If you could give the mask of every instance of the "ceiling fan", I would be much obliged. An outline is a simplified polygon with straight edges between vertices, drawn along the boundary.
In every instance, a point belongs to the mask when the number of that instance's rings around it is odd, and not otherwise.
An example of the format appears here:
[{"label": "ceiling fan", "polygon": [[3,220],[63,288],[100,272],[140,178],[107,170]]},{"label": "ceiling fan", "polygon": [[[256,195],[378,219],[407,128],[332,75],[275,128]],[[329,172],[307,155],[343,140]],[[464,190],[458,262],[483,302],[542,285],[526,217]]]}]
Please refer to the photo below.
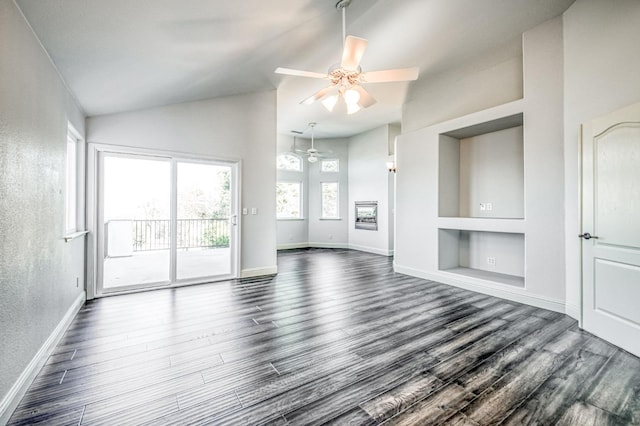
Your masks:
[{"label": "ceiling fan", "polygon": [[362,71],[360,63],[368,43],[366,39],[353,36],[346,36],[346,9],[353,0],[339,0],[335,7],[342,10],[343,34],[343,50],[341,62],[330,67],[327,74],[279,67],[274,73],[296,76],[330,80],[331,85],[322,89],[300,103],[305,104],[311,104],[316,101],[321,101],[324,106],[331,112],[340,98],[344,99],[348,114],[352,114],[363,108],[367,108],[377,102],[362,86],[363,83],[375,83],[417,80],[419,71],[418,67],[367,72]]},{"label": "ceiling fan", "polygon": [[[312,122],[308,124],[311,129],[311,146],[309,149],[305,150],[295,148],[295,135],[294,138],[294,148],[296,152],[307,156],[308,162],[313,163],[317,162],[319,157],[320,158],[324,157],[325,152],[321,152],[314,147],[314,128],[318,123]],[[297,134],[302,134],[302,132],[292,131]],[[331,153],[330,152],[325,153]]]}]

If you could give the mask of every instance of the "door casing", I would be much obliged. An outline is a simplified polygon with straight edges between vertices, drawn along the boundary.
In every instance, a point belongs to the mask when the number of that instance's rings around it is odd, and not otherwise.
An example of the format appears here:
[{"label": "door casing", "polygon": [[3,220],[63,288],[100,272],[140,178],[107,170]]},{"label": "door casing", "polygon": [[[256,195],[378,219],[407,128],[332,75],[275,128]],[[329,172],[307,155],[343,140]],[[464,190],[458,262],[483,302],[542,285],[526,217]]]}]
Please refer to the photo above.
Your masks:
[{"label": "door casing", "polygon": [[[632,128],[640,128],[640,103],[610,113],[592,120],[582,125],[581,132],[580,157],[580,205],[581,235],[587,232],[596,237],[586,240],[581,240],[581,261],[580,265],[581,279],[580,326],[593,333],[625,349],[640,355],[640,345],[633,343],[640,330],[640,325],[625,318],[600,306],[599,300],[603,296],[597,296],[596,267],[600,266],[601,274],[605,276],[602,267],[612,268],[640,267],[640,244],[636,243],[630,247],[605,234],[600,235],[599,223],[596,219],[596,211],[599,203],[597,187],[598,183],[599,165],[596,157],[599,140],[608,135],[610,131]],[[619,303],[620,312],[624,312],[626,303]],[[614,293],[614,297],[624,298],[625,294]],[[610,202],[604,206],[624,205]],[[624,196],[616,195],[617,199],[627,200]],[[613,299],[609,298],[606,303],[611,304]],[[623,282],[623,280],[612,280],[616,282]],[[607,234],[616,234],[612,231]],[[606,282],[613,281],[609,278]],[[627,291],[633,290],[628,287]]]},{"label": "door casing", "polygon": [[[163,288],[170,288],[236,278],[239,278],[241,261],[241,237],[242,217],[240,213],[242,161],[237,158],[203,156],[180,152],[156,150],[105,144],[87,143],[87,227],[89,232],[87,240],[87,265],[86,270],[87,300],[113,294],[121,294]],[[171,196],[172,222],[175,226],[175,215],[177,190],[175,176],[178,161],[230,166],[232,175],[231,214],[235,221],[235,226],[229,227],[234,243],[231,248],[231,273],[223,276],[181,280],[172,282],[162,286],[155,287],[125,288],[116,292],[103,293],[99,287],[100,260],[102,240],[99,230],[100,210],[100,158],[102,154],[113,154],[127,156],[142,156],[170,160],[171,164],[172,177],[171,182]],[[175,250],[173,250],[171,262],[175,266]],[[171,238],[175,245],[176,236],[174,231]],[[171,277],[175,276],[174,266],[172,266]]]}]

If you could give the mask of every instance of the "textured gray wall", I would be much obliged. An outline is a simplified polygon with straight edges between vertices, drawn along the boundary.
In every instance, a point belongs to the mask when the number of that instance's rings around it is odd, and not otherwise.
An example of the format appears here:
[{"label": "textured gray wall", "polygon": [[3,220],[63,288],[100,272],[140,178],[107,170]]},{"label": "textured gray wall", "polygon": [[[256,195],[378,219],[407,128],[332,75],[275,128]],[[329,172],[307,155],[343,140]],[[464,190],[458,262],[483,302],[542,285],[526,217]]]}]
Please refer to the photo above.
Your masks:
[{"label": "textured gray wall", "polygon": [[[84,119],[70,98],[53,66],[13,2],[9,0],[0,0],[0,340],[0,400],[4,397],[84,288],[84,242],[82,238],[66,243],[62,239],[64,228],[64,191],[67,122],[71,121],[79,131],[84,132]],[[76,288],[76,276],[80,284]]]}]

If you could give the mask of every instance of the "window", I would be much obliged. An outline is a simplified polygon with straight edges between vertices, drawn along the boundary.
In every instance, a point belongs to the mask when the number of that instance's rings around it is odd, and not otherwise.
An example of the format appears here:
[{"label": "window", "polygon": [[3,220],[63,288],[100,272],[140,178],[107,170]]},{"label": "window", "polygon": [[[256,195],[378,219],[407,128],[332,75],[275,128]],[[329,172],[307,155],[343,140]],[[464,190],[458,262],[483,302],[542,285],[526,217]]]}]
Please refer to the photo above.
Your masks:
[{"label": "window", "polygon": [[276,190],[277,212],[277,219],[302,219],[302,193],[301,182],[278,182]]},{"label": "window", "polygon": [[339,187],[337,182],[322,182],[321,185],[321,189],[322,199],[321,203],[322,213],[321,217],[324,219],[339,219]]},{"label": "window", "polygon": [[66,155],[66,175],[65,184],[66,188],[65,193],[65,233],[72,233],[77,231],[77,195],[78,182],[77,175],[78,163],[77,159],[78,143],[78,138],[70,127],[67,134]]},{"label": "window", "polygon": [[277,169],[281,170],[298,171],[302,171],[302,161],[300,157],[294,154],[290,153],[285,153],[277,156]]},{"label": "window", "polygon": [[327,159],[321,161],[321,166],[320,168],[321,172],[339,172],[339,160],[337,159]]}]

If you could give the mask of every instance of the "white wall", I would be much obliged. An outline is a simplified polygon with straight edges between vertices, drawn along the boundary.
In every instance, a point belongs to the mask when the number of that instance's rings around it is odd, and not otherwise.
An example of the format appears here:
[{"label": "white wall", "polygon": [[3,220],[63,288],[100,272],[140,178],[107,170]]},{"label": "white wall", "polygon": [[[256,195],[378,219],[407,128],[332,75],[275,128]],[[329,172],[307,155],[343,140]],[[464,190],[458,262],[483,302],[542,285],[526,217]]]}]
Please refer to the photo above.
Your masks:
[{"label": "white wall", "polygon": [[[386,164],[393,149],[395,138],[400,132],[400,126],[396,124],[389,124],[349,138],[337,139],[317,139],[314,146],[321,151],[331,151],[326,157],[340,160],[340,173],[321,173],[319,169],[320,163],[310,164],[305,161],[303,174],[279,171],[278,179],[290,180],[303,179],[305,212],[305,220],[278,220],[278,249],[301,247],[347,247],[387,255],[393,254],[394,246],[394,181],[395,175],[387,171]],[[321,182],[331,182],[336,180],[340,185],[340,220],[329,220],[321,219]],[[378,201],[378,210],[379,218],[378,231],[356,230],[354,226],[354,201]],[[290,151],[293,143],[293,138],[289,136],[279,135],[278,153]],[[307,149],[310,145],[310,140],[298,138],[296,144],[299,149]]]},{"label": "white wall", "polygon": [[275,216],[276,150],[276,91],[270,91],[173,105],[132,112],[103,116],[92,117],[87,120],[87,141],[91,143],[108,144],[161,150],[231,159],[242,159],[241,192],[241,207],[257,208],[258,214],[242,216],[241,231],[241,265],[242,275],[275,273],[276,269],[276,220]]},{"label": "white wall", "polygon": [[[303,200],[304,220],[278,220],[278,249],[283,249],[301,247],[348,247],[349,234],[347,230],[349,195],[349,161],[348,138],[336,138],[334,139],[316,139],[313,146],[321,152],[326,152],[324,159],[337,159],[339,163],[339,173],[320,173],[320,162],[314,163],[309,163],[306,156],[302,156],[304,173],[289,172],[278,170],[278,180],[301,180],[303,185]],[[336,220],[321,219],[321,182],[338,182],[340,199],[340,219]],[[293,137],[284,135],[278,135],[278,153],[290,152],[293,145]],[[311,139],[297,137],[296,142],[297,149],[305,150],[311,147]]]},{"label": "white wall", "polygon": [[[522,73],[518,76],[517,67],[500,64],[478,70],[472,65],[466,75],[461,70],[453,73],[464,75],[461,79],[437,77],[431,82],[423,81],[417,88],[432,88],[436,85],[441,96],[412,95],[412,99],[421,99],[422,106],[417,102],[406,106],[405,111],[413,110],[403,118],[403,133],[397,146],[398,166],[396,193],[397,205],[396,270],[431,279],[446,280],[453,284],[466,285],[471,282],[456,279],[438,271],[438,228],[510,232],[525,235],[525,287],[520,289],[505,288],[491,284],[472,283],[477,290],[557,310],[565,310],[565,297],[563,251],[564,245],[563,173],[562,96],[563,89],[562,20],[557,17],[523,34]],[[524,220],[500,222],[438,218],[438,162],[439,134],[485,121],[484,115],[491,119],[512,115],[517,112],[524,113],[524,145],[525,201]],[[523,89],[525,99],[465,116],[469,109],[480,106],[490,106],[496,102],[520,98]],[[462,117],[410,132],[406,130],[451,114],[455,111]],[[503,79],[507,83],[494,94],[488,94],[482,85],[495,83]],[[513,80],[518,77],[522,80],[519,85]],[[447,113],[436,112],[440,108]],[[489,53],[488,60],[495,56]]]},{"label": "white wall", "polygon": [[[18,391],[16,384],[27,377],[21,375],[68,313],[73,313],[76,306],[83,301],[84,279],[84,237],[64,243],[64,199],[67,126],[69,120],[77,130],[84,134],[84,117],[67,91],[57,72],[12,0],[0,0],[0,233],[2,240],[0,247],[0,371],[0,410],[9,408],[7,398],[11,392]],[[0,424],[7,420],[0,411]]]},{"label": "white wall", "polygon": [[[307,162],[305,156],[301,156],[303,169],[302,172],[298,172],[281,170],[277,170],[277,181],[297,181],[302,182],[303,202],[303,218],[292,220],[277,220],[277,245],[278,249],[304,247],[308,247],[308,230],[309,226],[308,215],[308,174],[310,163]],[[294,151],[294,138],[291,136],[278,134],[277,139],[277,151],[278,155]],[[307,149],[307,142],[296,136],[296,149]]]},{"label": "white wall", "polygon": [[[314,164],[310,164],[309,171],[308,209],[309,225],[309,246],[314,247],[346,247],[349,241],[347,228],[348,220],[348,207],[350,180],[349,165],[349,139],[335,138],[337,139],[319,139],[314,142],[316,148],[322,152],[327,152],[326,158],[339,159],[339,173],[320,173],[320,161]],[[339,182],[339,198],[340,220],[329,220],[321,219],[321,182]]]},{"label": "white wall", "polygon": [[564,152],[565,186],[564,202],[565,206],[566,296],[569,314],[578,317],[580,301],[580,243],[577,236],[580,232],[578,195],[579,181],[579,125],[593,118],[640,101],[640,57],[637,53],[640,39],[640,3],[636,0],[578,0],[564,13]]},{"label": "white wall", "polygon": [[[523,135],[522,126],[467,138],[460,140],[460,158],[459,173],[460,197],[459,208],[460,216],[467,217],[524,218],[524,202],[523,197],[524,189]],[[480,204],[492,203],[492,210],[480,210]]]},{"label": "white wall", "polygon": [[556,17],[524,33],[523,39],[524,89],[525,111],[524,117],[525,199],[526,238],[525,243],[527,281],[537,283],[537,292],[550,300],[565,304],[564,256],[563,157],[563,110],[562,106],[563,92],[563,77],[562,18]]},{"label": "white wall", "polygon": [[[389,173],[388,177],[389,181],[388,192],[388,212],[389,222],[388,243],[389,251],[395,252],[395,195],[396,177],[395,173]],[[391,161],[395,164],[395,153],[397,137],[401,134],[402,130],[400,123],[393,123],[388,125],[388,133],[389,155],[387,162]]]},{"label": "white wall", "polygon": [[[459,260],[460,266],[518,276],[524,276],[525,265],[524,238],[522,234],[475,232],[470,232],[460,231],[460,256]],[[493,266],[487,265],[486,259],[490,256],[500,260]]]},{"label": "white wall", "polygon": [[522,98],[523,94],[522,73],[522,49],[521,40],[517,38],[490,52],[481,52],[476,60],[461,65],[457,68],[435,75],[428,75],[424,70],[420,79],[411,84],[407,97],[407,102],[403,105],[402,124],[403,133],[409,132],[441,122]]},{"label": "white wall", "polygon": [[[349,244],[351,248],[387,255],[393,254],[393,218],[390,214],[392,210],[394,175],[387,170],[386,163],[389,158],[389,141],[395,137],[398,128],[385,125],[351,138],[349,142],[349,199],[348,222]],[[355,201],[378,201],[378,231],[355,229]]]},{"label": "white wall", "polygon": [[[326,152],[324,159],[339,159],[339,173],[320,173],[320,160],[316,163],[309,163],[306,156],[302,155],[303,163],[303,173],[279,170],[277,174],[278,180],[301,181],[303,185],[303,220],[277,220],[277,249],[284,249],[302,247],[348,247],[348,239],[347,223],[348,217],[348,189],[349,185],[348,158],[348,145],[349,139],[335,138],[337,139],[315,139],[314,144],[315,148],[322,152]],[[339,192],[340,220],[321,219],[321,182],[339,182]],[[293,146],[293,137],[285,135],[278,135],[278,154],[291,151]],[[310,148],[310,139],[296,137],[296,148],[304,150]]]}]

